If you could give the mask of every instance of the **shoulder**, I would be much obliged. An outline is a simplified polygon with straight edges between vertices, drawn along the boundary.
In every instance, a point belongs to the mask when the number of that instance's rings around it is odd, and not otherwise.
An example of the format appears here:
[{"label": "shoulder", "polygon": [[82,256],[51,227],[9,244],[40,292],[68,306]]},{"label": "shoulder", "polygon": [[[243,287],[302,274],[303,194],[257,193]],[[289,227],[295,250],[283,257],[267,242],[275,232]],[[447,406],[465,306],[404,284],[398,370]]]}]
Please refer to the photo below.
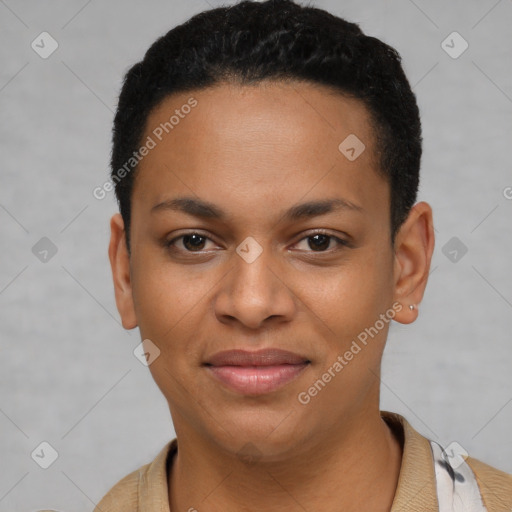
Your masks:
[{"label": "shoulder", "polygon": [[102,499],[97,505],[93,512],[137,512],[139,500],[139,484],[147,471],[150,464],[145,464],[138,469],[127,475],[116,483]]},{"label": "shoulder", "polygon": [[[393,427],[398,438],[402,432],[405,439],[399,485],[397,490],[394,504],[397,510],[412,510],[410,495],[422,497],[426,488],[429,494],[437,495],[439,500],[438,480],[443,474],[438,475],[435,466],[442,460],[439,456],[441,452],[437,451],[437,463],[435,454],[436,446],[443,451],[441,446],[421,434],[412,427],[404,417],[396,413],[381,410],[381,416]],[[488,512],[499,512],[512,511],[512,475],[500,470],[472,457],[466,457],[464,474],[477,485],[481,498]],[[453,495],[455,488],[451,480],[447,480],[447,485]],[[459,469],[457,482],[464,482]],[[418,510],[427,510],[422,502],[418,506]],[[454,473],[447,470],[446,475],[450,475],[453,481]],[[431,509],[436,511],[440,508],[433,503]],[[416,495],[416,487],[420,487]]]},{"label": "shoulder", "polygon": [[93,512],[136,512],[140,510],[160,510],[163,503],[168,504],[167,483],[167,461],[169,456],[173,456],[177,449],[177,438],[167,443],[153,460],[127,475],[115,484],[96,506]]},{"label": "shoulder", "polygon": [[469,457],[465,461],[470,467],[475,475],[477,481],[482,495],[483,500],[489,512],[508,510],[512,510],[512,475],[508,474],[477,459]]}]

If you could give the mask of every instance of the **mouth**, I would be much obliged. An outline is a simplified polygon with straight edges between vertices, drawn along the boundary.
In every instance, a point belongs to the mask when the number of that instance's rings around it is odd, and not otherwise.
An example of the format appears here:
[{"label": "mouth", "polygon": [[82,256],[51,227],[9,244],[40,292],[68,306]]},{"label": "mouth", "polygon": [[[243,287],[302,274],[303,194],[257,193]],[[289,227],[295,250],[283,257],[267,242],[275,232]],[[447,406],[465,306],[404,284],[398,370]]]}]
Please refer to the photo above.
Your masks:
[{"label": "mouth", "polygon": [[267,394],[283,387],[295,379],[311,364],[310,360],[301,355],[279,349],[266,349],[253,352],[241,350],[233,350],[221,352],[214,355],[203,365],[209,373],[216,381],[220,382],[231,390],[241,394],[250,395],[256,395]]}]

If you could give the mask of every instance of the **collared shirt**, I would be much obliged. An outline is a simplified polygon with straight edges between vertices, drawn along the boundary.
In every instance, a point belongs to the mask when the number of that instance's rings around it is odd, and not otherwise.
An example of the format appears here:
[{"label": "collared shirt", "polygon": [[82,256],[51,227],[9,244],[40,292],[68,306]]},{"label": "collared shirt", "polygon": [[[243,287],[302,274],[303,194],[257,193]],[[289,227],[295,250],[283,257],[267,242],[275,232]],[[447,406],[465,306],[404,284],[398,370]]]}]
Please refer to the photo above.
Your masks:
[{"label": "collared shirt", "polygon": [[[499,512],[512,511],[512,476],[471,457],[464,457],[456,464],[450,465],[450,459],[442,460],[441,454],[446,454],[437,444],[418,433],[402,415],[386,411],[380,411],[381,416],[399,439],[403,440],[403,454],[397,487],[390,512],[443,512],[447,511],[484,512]],[[168,469],[177,450],[177,438],[166,444],[154,460],[128,475],[118,482],[97,505],[93,512],[170,512],[168,489]],[[464,501],[464,496],[472,496],[471,502]],[[471,486],[471,479],[476,483]]]}]

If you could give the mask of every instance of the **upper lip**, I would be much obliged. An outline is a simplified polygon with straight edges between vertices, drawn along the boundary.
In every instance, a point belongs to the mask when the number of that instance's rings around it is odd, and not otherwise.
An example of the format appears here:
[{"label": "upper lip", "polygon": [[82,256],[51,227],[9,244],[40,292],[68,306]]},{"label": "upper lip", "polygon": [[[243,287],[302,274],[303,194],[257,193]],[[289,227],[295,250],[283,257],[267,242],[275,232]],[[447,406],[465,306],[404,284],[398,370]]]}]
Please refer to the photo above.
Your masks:
[{"label": "upper lip", "polygon": [[275,348],[270,349],[264,349],[256,351],[236,350],[232,350],[222,351],[215,354],[206,361],[206,365],[217,366],[270,366],[286,364],[302,364],[310,362],[307,358],[298,354],[288,351]]}]

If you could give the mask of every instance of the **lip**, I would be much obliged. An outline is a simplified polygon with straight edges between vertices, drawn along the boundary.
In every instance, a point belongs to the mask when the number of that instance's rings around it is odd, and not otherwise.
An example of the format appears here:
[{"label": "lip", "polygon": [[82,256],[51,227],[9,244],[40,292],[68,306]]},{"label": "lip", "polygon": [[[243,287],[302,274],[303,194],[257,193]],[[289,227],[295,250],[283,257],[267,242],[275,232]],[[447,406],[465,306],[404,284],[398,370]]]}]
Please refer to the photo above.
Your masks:
[{"label": "lip", "polygon": [[223,351],[217,353],[210,357],[206,362],[207,365],[216,366],[273,366],[287,364],[292,365],[301,364],[309,361],[307,357],[285,350],[274,348],[269,349],[263,349],[256,351],[248,351],[239,349]]},{"label": "lip", "polygon": [[216,379],[235,392],[248,395],[259,395],[269,393],[281,388],[299,376],[310,363],[306,357],[287,351],[279,349],[264,349],[257,351],[233,350],[220,352],[213,355],[204,365],[208,372]]}]

